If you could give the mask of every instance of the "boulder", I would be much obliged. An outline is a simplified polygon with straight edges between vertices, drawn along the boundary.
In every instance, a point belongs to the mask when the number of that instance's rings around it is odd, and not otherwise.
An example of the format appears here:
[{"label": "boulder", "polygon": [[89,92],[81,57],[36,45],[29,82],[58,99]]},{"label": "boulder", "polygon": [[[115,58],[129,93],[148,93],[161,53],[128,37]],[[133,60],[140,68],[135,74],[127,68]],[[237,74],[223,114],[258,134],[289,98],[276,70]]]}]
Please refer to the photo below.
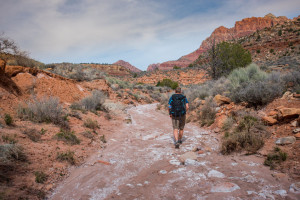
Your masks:
[{"label": "boulder", "polygon": [[291,126],[296,127],[299,125],[298,122],[299,121],[293,121],[292,123],[291,121]]},{"label": "boulder", "polygon": [[231,103],[231,99],[227,97],[223,96],[219,94],[215,96],[214,99],[214,100],[218,105],[229,104]]},{"label": "boulder", "polygon": [[293,95],[290,91],[289,91],[288,91],[284,93],[281,99],[289,99],[294,96]]},{"label": "boulder", "polygon": [[282,107],[278,109],[279,113],[278,117],[282,119],[286,119],[295,118],[299,116],[300,114],[300,109],[298,108],[288,108]]},{"label": "boulder", "polygon": [[271,111],[266,115],[271,116],[275,116],[279,113],[278,112],[274,110],[272,111]]},{"label": "boulder", "polygon": [[289,189],[289,191],[296,194],[300,194],[300,182],[298,182],[291,184],[291,185]]},{"label": "boulder", "polygon": [[267,125],[273,125],[279,122],[277,120],[273,118],[268,116],[264,116],[263,118],[262,116],[262,120],[265,122],[266,122]]},{"label": "boulder", "polygon": [[300,133],[298,133],[294,135],[296,139],[296,140],[300,140]]},{"label": "boulder", "polygon": [[299,133],[300,132],[300,128],[296,128],[298,129],[294,129],[293,132],[295,134]]},{"label": "boulder", "polygon": [[283,145],[292,144],[296,142],[296,137],[292,136],[287,136],[289,137],[278,138],[275,143],[278,145]]}]

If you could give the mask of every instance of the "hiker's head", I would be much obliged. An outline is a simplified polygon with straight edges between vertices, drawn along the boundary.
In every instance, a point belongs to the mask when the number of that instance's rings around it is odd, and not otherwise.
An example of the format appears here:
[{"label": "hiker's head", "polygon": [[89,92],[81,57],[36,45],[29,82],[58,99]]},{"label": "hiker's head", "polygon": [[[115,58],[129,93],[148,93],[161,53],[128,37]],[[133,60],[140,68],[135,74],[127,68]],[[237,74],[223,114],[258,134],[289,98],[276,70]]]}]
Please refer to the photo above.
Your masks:
[{"label": "hiker's head", "polygon": [[182,88],[178,87],[175,89],[175,93],[179,93],[177,94],[181,93],[181,89]]}]

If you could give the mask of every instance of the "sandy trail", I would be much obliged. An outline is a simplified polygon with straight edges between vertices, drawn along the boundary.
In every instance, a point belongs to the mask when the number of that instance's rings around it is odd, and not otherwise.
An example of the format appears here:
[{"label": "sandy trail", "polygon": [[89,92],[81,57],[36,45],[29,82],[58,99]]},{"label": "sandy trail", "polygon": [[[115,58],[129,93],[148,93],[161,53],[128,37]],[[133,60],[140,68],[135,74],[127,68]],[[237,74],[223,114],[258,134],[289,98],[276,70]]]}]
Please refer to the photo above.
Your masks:
[{"label": "sandy trail", "polygon": [[[289,188],[292,183],[287,176],[282,176],[278,179],[276,173],[263,165],[263,159],[255,156],[224,156],[219,154],[218,149],[219,142],[214,134],[191,124],[186,125],[183,143],[179,149],[174,149],[170,117],[155,111],[156,105],[152,104],[131,108],[128,112],[133,123],[120,125],[120,129],[111,135],[106,148],[100,150],[88,159],[86,163],[72,171],[69,177],[55,190],[50,199],[138,199],[216,199],[297,199],[296,194],[290,193]],[[204,150],[204,154],[198,154],[197,160],[187,160],[183,166],[179,161],[179,156],[191,150],[195,147],[200,147]],[[110,166],[96,161],[98,160],[109,162]]]}]

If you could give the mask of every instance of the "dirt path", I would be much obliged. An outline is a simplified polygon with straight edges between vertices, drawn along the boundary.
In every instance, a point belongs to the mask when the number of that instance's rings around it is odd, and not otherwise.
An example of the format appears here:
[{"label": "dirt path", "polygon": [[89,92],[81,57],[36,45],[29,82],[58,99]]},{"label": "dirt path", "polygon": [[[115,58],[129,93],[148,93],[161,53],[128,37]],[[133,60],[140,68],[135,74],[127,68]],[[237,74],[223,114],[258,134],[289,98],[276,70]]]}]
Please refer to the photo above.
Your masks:
[{"label": "dirt path", "polygon": [[[106,147],[94,155],[83,165],[73,170],[69,177],[60,185],[49,199],[157,199],[287,199],[297,199],[296,194],[289,192],[289,188],[292,183],[286,175],[271,171],[263,165],[263,159],[255,156],[223,156],[218,153],[218,141],[212,133],[190,124],[186,125],[184,141],[180,149],[174,149],[170,117],[155,111],[156,105],[144,105],[132,108],[128,112],[133,123],[121,125],[120,130],[111,136]],[[188,159],[183,166],[179,160],[180,155],[191,151],[196,147],[201,147],[205,152],[197,155],[197,160]],[[109,162],[110,166],[96,161],[98,160]]]}]

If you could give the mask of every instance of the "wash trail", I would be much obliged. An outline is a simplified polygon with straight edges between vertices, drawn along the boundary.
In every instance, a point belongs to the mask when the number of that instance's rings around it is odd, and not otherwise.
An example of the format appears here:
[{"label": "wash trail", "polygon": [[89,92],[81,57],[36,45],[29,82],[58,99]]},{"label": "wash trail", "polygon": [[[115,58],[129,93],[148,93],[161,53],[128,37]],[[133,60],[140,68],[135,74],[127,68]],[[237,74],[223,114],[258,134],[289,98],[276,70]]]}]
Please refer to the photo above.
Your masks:
[{"label": "wash trail", "polygon": [[[131,117],[131,123],[120,125],[120,129],[111,135],[106,148],[100,150],[88,159],[86,163],[72,171],[69,177],[55,190],[50,199],[129,199],[237,199],[285,199],[287,195],[292,199],[296,199],[297,195],[289,192],[291,183],[287,176],[278,178],[277,174],[263,165],[263,159],[254,155],[250,156],[223,156],[218,152],[219,141],[213,133],[191,124],[187,124],[184,135],[184,141],[179,150],[174,148],[171,121],[169,117],[155,110],[156,104],[138,106],[130,109],[128,113]],[[185,154],[192,151],[196,147],[201,147],[202,152],[198,153]],[[184,156],[185,164],[180,164]]]}]

